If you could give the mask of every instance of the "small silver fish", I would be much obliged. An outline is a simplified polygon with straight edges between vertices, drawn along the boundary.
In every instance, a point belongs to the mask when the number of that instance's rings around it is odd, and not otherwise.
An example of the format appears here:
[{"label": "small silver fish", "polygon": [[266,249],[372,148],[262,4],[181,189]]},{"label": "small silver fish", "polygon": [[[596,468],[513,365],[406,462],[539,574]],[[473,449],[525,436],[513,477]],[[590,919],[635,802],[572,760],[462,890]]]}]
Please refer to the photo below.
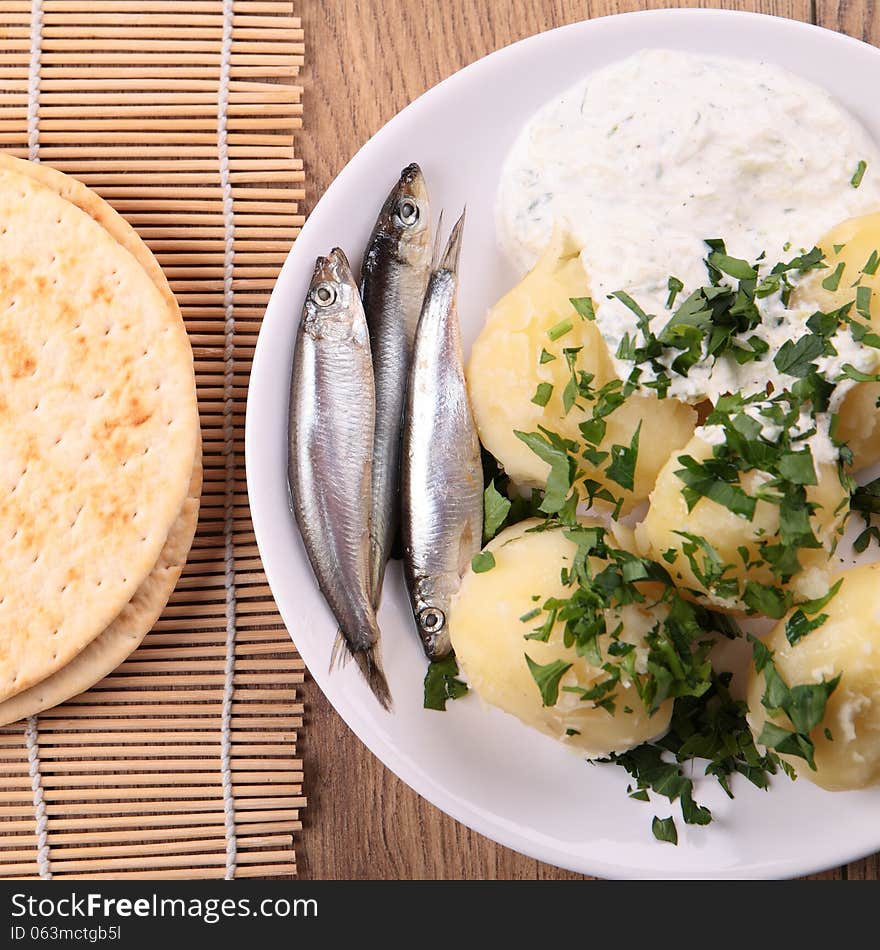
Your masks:
[{"label": "small silver fish", "polygon": [[442,258],[430,278],[418,326],[406,406],[402,463],[402,525],[405,571],[412,609],[424,650],[432,661],[446,656],[451,650],[447,619],[452,597],[459,587],[461,576],[481,547],[483,484],[479,441],[467,393],[456,304],[457,272],[464,218],[464,214],[453,229]]},{"label": "small silver fish", "polygon": [[372,483],[371,564],[371,587],[374,606],[378,609],[386,565],[394,542],[399,520],[400,445],[405,396],[416,330],[431,268],[431,218],[427,189],[420,167],[414,163],[404,169],[381,209],[364,256],[361,273],[361,293],[370,334],[375,382],[376,404]]},{"label": "small silver fish", "polygon": [[343,639],[383,708],[390,707],[390,695],[378,653],[380,633],[370,593],[370,551],[371,465],[375,410],[375,398],[368,330],[358,290],[344,252],[335,248],[328,257],[318,258],[304,307],[294,350],[289,421],[289,479],[294,511],[317,582],[340,627],[332,657],[336,661]]}]

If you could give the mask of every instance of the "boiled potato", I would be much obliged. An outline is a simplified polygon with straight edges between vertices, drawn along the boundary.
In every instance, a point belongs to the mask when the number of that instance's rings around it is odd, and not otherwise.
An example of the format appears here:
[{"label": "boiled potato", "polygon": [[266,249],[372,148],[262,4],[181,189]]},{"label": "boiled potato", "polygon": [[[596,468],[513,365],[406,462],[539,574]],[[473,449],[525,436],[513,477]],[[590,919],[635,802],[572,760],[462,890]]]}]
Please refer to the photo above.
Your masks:
[{"label": "boiled potato", "polygon": [[880,383],[873,382],[855,383],[852,389],[846,394],[838,412],[837,424],[834,430],[835,439],[848,445],[853,455],[853,470],[858,471],[880,462],[880,410],[877,405],[880,398]]},{"label": "boiled potato", "polygon": [[[664,553],[674,550],[679,554],[668,569],[676,585],[703,593],[707,603],[720,609],[742,611],[746,605],[739,599],[718,598],[699,580],[683,550],[688,541],[675,532],[682,531],[705,539],[714,549],[723,565],[734,565],[723,577],[737,579],[741,592],[747,579],[760,584],[780,586],[768,565],[764,563],[746,570],[739,548],[747,548],[749,562],[759,561],[759,542],[773,542],[779,531],[779,508],[769,502],[758,500],[753,521],[738,516],[722,505],[702,497],[689,513],[682,493],[683,483],[675,473],[680,468],[679,455],[688,455],[701,462],[712,455],[712,446],[702,438],[699,431],[683,450],[674,451],[659,474],[646,517],[636,528],[637,543],[642,555],[660,562]],[[802,571],[795,575],[788,586],[802,599],[820,598],[827,590],[830,572],[829,555],[842,528],[844,512],[835,513],[847,496],[840,483],[835,465],[817,464],[818,485],[806,488],[808,499],[821,506],[811,517],[813,529],[823,548],[798,550]],[[741,487],[753,496],[766,475],[755,471],[744,474]],[[702,572],[705,554],[699,550],[693,554]]]},{"label": "boiled potato", "polygon": [[[550,467],[515,436],[514,430],[534,432],[539,425],[573,440],[583,441],[577,425],[588,417],[576,407],[564,415],[562,395],[570,374],[562,349],[582,347],[576,368],[595,375],[593,385],[598,388],[616,377],[606,345],[594,323],[579,317],[569,300],[590,295],[588,281],[576,249],[563,234],[557,233],[533,270],[489,311],[483,330],[473,345],[467,375],[471,402],[482,443],[498,459],[511,479],[521,487],[543,488]],[[675,400],[638,395],[632,397],[608,417],[603,449],[607,451],[613,443],[628,446],[639,423],[643,423],[632,492],[606,480],[595,467],[582,460],[581,464],[588,476],[606,484],[615,497],[625,495],[625,511],[646,498],[670,449],[685,445],[695,428],[695,410]],[[539,383],[550,383],[554,389],[544,408],[531,402]],[[555,342],[548,339],[547,330],[569,320],[573,327]],[[557,358],[543,364],[539,361],[544,348]]]},{"label": "boiled potato", "polygon": [[[799,775],[829,790],[857,789],[880,783],[880,613],[877,606],[877,593],[880,582],[880,562],[849,569],[841,575],[843,586],[822,612],[829,617],[819,628],[808,633],[792,646],[786,638],[784,620],[775,628],[766,640],[778,672],[788,687],[831,680],[840,673],[842,678],[828,700],[823,719],[809,734],[815,748],[815,772],[800,758],[784,754]],[[761,702],[765,687],[765,677],[752,667],[748,689],[749,723],[756,738],[760,735],[767,718],[767,711]],[[776,725],[791,730],[792,725],[784,714],[772,720]]]},{"label": "boiled potato", "polygon": [[[875,252],[880,257],[880,212],[847,220],[830,231],[818,244],[826,256],[827,269],[811,272],[798,290],[796,301],[808,300],[823,310],[833,310],[855,299],[856,290],[852,285],[858,280],[873,291],[870,308],[872,324],[880,328],[880,266],[873,275],[861,272]],[[877,402],[880,397],[880,383],[867,382],[854,385],[840,406],[835,438],[848,444],[853,454],[853,468],[857,470],[880,462],[880,429]],[[836,291],[830,291],[822,286],[822,282],[835,273],[840,264],[844,264]]]},{"label": "boiled potato", "polygon": [[[577,548],[559,529],[528,534],[527,529],[541,522],[532,519],[504,530],[486,548],[494,554],[496,566],[486,573],[467,572],[450,612],[449,629],[455,654],[471,686],[483,700],[513,715],[529,725],[593,758],[624,751],[665,733],[673,710],[669,699],[650,717],[631,682],[617,686],[614,714],[561,688],[568,685],[590,688],[606,675],[562,643],[563,624],[557,622],[547,643],[523,639],[544,617],[527,623],[518,619],[537,607],[532,595],[540,595],[539,605],[549,597],[569,597],[572,590],[561,583],[560,569],[570,564]],[[623,623],[622,640],[639,645],[666,608],[633,604],[605,612],[609,630]],[[574,664],[561,680],[558,703],[546,708],[526,661],[525,654],[542,666],[558,659]],[[600,648],[605,656],[610,636],[600,637]],[[603,563],[595,559],[594,566],[601,570]]]}]

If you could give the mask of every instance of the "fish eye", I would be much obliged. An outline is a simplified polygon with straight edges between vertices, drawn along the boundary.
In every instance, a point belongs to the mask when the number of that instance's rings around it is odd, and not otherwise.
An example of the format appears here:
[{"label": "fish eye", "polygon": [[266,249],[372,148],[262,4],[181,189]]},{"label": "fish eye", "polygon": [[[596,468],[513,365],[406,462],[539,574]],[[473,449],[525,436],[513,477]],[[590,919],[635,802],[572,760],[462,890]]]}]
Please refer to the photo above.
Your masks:
[{"label": "fish eye", "polygon": [[418,615],[419,624],[425,632],[433,634],[439,631],[444,626],[446,618],[444,612],[438,608],[434,607],[426,607]]},{"label": "fish eye", "polygon": [[321,307],[329,307],[336,301],[337,295],[336,289],[333,285],[326,282],[322,282],[315,287],[312,296],[316,304]]},{"label": "fish eye", "polygon": [[418,222],[420,215],[419,207],[415,201],[408,197],[403,197],[400,201],[397,208],[397,216],[402,224],[407,227],[411,227]]}]

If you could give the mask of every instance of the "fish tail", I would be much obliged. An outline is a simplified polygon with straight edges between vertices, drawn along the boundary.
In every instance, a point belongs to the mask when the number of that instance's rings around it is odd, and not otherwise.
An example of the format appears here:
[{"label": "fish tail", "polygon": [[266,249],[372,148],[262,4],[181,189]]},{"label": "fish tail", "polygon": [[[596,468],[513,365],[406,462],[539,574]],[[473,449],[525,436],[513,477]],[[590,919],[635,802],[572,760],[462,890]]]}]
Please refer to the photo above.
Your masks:
[{"label": "fish tail", "polygon": [[331,671],[335,668],[340,668],[345,665],[351,655],[341,627],[337,631],[336,638],[333,647],[329,667]]},{"label": "fish tail", "polygon": [[383,572],[379,571],[373,579],[371,590],[371,597],[374,610],[378,612],[381,602],[384,577],[383,576]]},{"label": "fish tail", "polygon": [[465,219],[466,211],[463,210],[461,216],[453,227],[437,268],[446,270],[454,274],[457,272],[458,264],[461,250],[463,229]]},{"label": "fish tail", "polygon": [[432,259],[431,270],[433,271],[437,269],[439,265],[443,246],[441,242],[443,222],[443,209],[441,209],[437,222],[435,234],[435,238]]},{"label": "fish tail", "polygon": [[380,663],[377,646],[373,645],[369,649],[357,651],[353,654],[355,661],[366,679],[374,695],[382,707],[387,710],[391,709],[392,699],[385,675]]},{"label": "fish tail", "polygon": [[371,536],[369,590],[372,604],[374,611],[378,611],[380,605],[385,569],[385,564],[379,544]]},{"label": "fish tail", "polygon": [[379,659],[378,644],[375,643],[365,649],[352,650],[341,629],[338,629],[331,656],[330,665],[331,670],[343,666],[353,656],[357,665],[363,674],[371,690],[384,709],[390,709],[392,701],[389,687]]}]

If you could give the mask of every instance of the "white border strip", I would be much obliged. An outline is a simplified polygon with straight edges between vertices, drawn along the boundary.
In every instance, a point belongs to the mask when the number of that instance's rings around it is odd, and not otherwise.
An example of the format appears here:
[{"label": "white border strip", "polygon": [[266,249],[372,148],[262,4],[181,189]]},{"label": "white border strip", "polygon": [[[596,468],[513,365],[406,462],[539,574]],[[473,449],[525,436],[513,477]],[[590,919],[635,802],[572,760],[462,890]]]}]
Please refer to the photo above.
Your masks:
[{"label": "white border strip", "polygon": [[30,55],[28,77],[28,104],[27,113],[28,157],[30,161],[39,162],[39,105],[43,17],[42,0],[32,0],[30,32]]},{"label": "white border strip", "polygon": [[38,728],[36,716],[32,716],[27,719],[25,734],[36,822],[37,852],[37,862],[40,878],[45,879],[52,879],[49,855],[47,817],[40,767]]},{"label": "white border strip", "polygon": [[223,425],[225,468],[224,519],[225,546],[224,550],[226,602],[226,649],[224,689],[222,712],[222,740],[221,763],[226,839],[226,880],[234,878],[236,869],[237,843],[235,820],[235,805],[231,767],[231,721],[235,664],[236,604],[234,535],[234,500],[236,468],[234,450],[234,373],[235,367],[234,338],[235,328],[233,287],[235,222],[230,176],[227,130],[234,0],[223,0],[223,24],[218,103],[217,141],[225,234],[224,251],[224,352]]}]

